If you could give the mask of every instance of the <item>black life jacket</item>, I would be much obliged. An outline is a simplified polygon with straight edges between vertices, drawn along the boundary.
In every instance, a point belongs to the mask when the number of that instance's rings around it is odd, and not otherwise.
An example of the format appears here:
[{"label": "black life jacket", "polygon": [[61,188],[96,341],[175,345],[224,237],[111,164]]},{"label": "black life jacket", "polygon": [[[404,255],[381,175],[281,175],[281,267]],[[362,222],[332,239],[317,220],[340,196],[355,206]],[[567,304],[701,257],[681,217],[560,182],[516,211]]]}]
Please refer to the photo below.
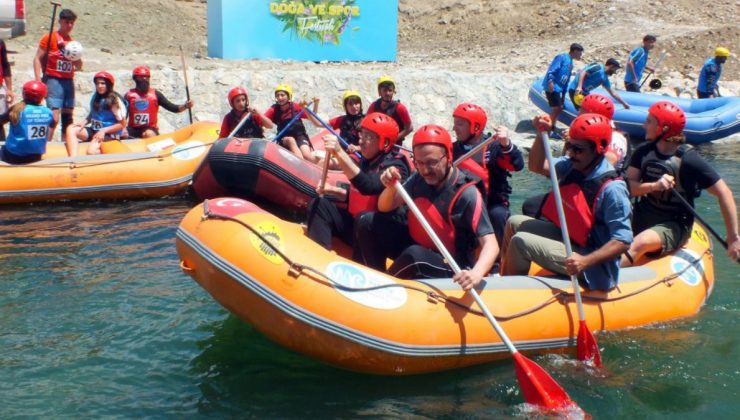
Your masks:
[{"label": "black life jacket", "polygon": [[[654,182],[658,180],[665,174],[673,176],[675,180],[675,190],[684,197],[687,201],[693,205],[693,200],[698,194],[699,190],[686,191],[679,178],[681,163],[683,156],[693,148],[689,145],[683,144],[676,150],[675,154],[667,159],[664,159],[658,155],[656,147],[654,147],[646,154],[642,161],[641,170],[641,182]],[[644,196],[642,199],[646,200],[653,206],[659,209],[671,212],[675,211],[680,212],[684,212],[684,206],[680,200],[674,196],[669,189],[668,191],[662,191],[652,192]]]},{"label": "black life jacket", "polygon": [[[247,119],[235,134],[234,137],[243,138],[264,138],[264,132],[262,127],[258,125],[251,114],[247,118]],[[228,121],[230,129],[232,130],[240,123],[240,117],[237,116],[235,111],[231,110],[228,114]],[[230,133],[224,133],[226,136],[230,135]]]},{"label": "black life jacket", "polygon": [[374,102],[373,109],[374,112],[379,112],[385,114],[394,119],[397,123],[400,131],[404,131],[405,125],[399,116],[397,110],[397,106],[399,101],[394,100],[389,102],[386,109],[381,108],[381,104],[383,103],[383,100],[379,98]]},{"label": "black life jacket", "polygon": [[361,122],[364,117],[364,114],[352,115],[347,114],[341,117],[341,121],[339,127],[340,132],[339,133],[342,138],[349,144],[358,145],[359,143],[359,136],[360,126]]},{"label": "black life jacket", "polygon": [[[284,112],[279,104],[273,104],[272,106],[277,127],[278,132],[282,131],[287,125],[290,120],[296,115],[293,102],[289,102],[289,106],[287,112],[291,113],[289,118],[283,119]],[[300,117],[298,118],[284,134],[283,136],[296,137],[303,136],[308,137],[306,129]]]}]

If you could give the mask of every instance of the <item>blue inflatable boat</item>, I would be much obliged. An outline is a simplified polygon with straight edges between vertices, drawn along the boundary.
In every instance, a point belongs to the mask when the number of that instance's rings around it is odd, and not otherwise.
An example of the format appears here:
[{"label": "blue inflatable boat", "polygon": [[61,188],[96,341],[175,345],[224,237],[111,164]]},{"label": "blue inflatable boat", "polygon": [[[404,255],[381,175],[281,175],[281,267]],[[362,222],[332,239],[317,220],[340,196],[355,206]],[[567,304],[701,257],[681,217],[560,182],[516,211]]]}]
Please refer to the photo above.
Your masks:
[{"label": "blue inflatable boat", "polygon": [[[733,96],[708,99],[689,99],[666,96],[656,94],[628,92],[619,90],[619,96],[631,106],[629,110],[623,108],[619,103],[615,101],[616,110],[614,117],[614,121],[618,129],[629,134],[632,138],[644,138],[643,124],[646,119],[648,108],[657,101],[666,100],[677,104],[684,110],[687,116],[687,124],[684,131],[688,142],[692,144],[699,144],[727,137],[740,131],[740,97]],[[542,79],[537,79],[529,89],[529,98],[537,107],[546,112],[551,112],[542,87]],[[558,118],[560,122],[569,125],[578,113],[566,94],[565,108]],[[600,88],[592,91],[611,97],[604,89]]]}]

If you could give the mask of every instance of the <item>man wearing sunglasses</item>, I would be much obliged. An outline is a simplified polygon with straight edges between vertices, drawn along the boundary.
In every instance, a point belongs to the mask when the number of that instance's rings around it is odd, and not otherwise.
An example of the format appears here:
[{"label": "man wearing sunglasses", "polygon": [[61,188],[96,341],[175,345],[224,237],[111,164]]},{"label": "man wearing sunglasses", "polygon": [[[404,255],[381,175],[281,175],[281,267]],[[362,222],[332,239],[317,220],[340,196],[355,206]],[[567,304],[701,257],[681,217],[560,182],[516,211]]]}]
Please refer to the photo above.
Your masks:
[{"label": "man wearing sunglasses", "polygon": [[[408,213],[408,230],[404,232],[392,231],[386,232],[407,246],[388,269],[388,273],[400,278],[442,278],[451,277],[466,290],[476,286],[490,271],[498,254],[498,246],[481,193],[476,185],[481,181],[452,166],[452,143],[450,134],[442,127],[435,125],[425,125],[418,129],[413,138],[414,163],[418,172],[412,174],[404,184],[406,190],[435,232],[462,269],[460,273],[454,274],[419,221],[412,213]],[[403,199],[392,185],[401,180],[397,168],[389,168],[382,173],[381,180],[386,187],[378,199],[378,209],[383,212],[391,212],[403,204]],[[479,246],[481,251],[477,259],[474,252]]]},{"label": "man wearing sunglasses", "polygon": [[[573,122],[569,130],[566,155],[552,161],[558,176],[567,226],[574,252],[568,258],[562,237],[556,205],[551,193],[545,200],[542,210],[543,220],[525,216],[512,216],[507,224],[504,239],[501,274],[506,275],[527,275],[533,262],[550,271],[565,275],[577,275],[582,285],[594,290],[609,290],[617,285],[620,255],[627,250],[633,239],[630,223],[631,209],[626,184],[618,178],[614,168],[609,164],[604,155],[612,136],[610,121],[600,114],[581,114]],[[549,177],[549,163],[545,156],[541,137],[538,133],[529,156],[529,170]],[[548,115],[535,118],[535,126],[542,130],[549,130],[551,125]]]}]

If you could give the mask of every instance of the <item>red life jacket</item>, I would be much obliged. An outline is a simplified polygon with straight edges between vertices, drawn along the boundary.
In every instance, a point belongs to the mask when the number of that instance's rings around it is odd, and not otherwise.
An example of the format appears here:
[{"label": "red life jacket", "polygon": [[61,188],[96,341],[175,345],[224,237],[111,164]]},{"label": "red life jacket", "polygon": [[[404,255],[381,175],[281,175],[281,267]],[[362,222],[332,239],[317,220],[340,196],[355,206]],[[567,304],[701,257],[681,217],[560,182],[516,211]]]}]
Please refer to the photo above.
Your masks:
[{"label": "red life jacket", "polygon": [[[595,217],[598,197],[609,182],[619,178],[615,171],[610,171],[595,179],[584,181],[584,175],[578,171],[572,169],[560,183],[560,191],[566,223],[571,241],[581,246],[586,246],[591,230],[596,222]],[[561,227],[554,196],[551,191],[546,196],[542,209],[542,215],[557,226]]]},{"label": "red life jacket", "polygon": [[[412,194],[414,202],[431,227],[451,254],[456,256],[457,250],[456,230],[452,220],[452,209],[459,196],[466,188],[473,187],[480,181],[468,177],[463,171],[454,170],[453,178],[436,197],[428,197],[421,195]],[[429,249],[436,250],[434,243],[425,230],[423,225],[409,209],[408,214],[409,234],[416,243]],[[420,182],[425,182],[419,177]]]},{"label": "red life jacket", "polygon": [[46,65],[46,76],[64,79],[73,79],[75,70],[72,62],[64,57],[59,46],[60,43],[68,43],[74,40],[70,37],[63,37],[58,31],[52,33],[51,39],[47,39],[47,42],[50,43],[49,51]]},{"label": "red life jacket", "polygon": [[[484,192],[487,197],[489,189],[489,174],[485,159],[489,145],[485,148],[474,155],[463,161],[457,166],[458,168],[466,171],[480,179],[483,183],[485,190]],[[467,152],[467,142],[459,142],[453,143],[453,154],[455,161]],[[487,140],[487,137],[482,137],[481,141]],[[470,146],[468,149],[473,149]]]},{"label": "red life jacket", "polygon": [[158,119],[157,121],[159,107],[156,93],[153,88],[149,88],[147,92],[143,95],[136,89],[129,90],[126,94],[126,99],[129,105],[128,111],[129,117],[128,126],[135,128],[144,128],[151,127],[157,129]]},{"label": "red life jacket", "polygon": [[[364,195],[352,185],[350,185],[348,201],[348,210],[353,217],[364,211],[378,211],[377,203],[378,203],[379,194],[373,195]],[[410,162],[407,155],[400,153],[395,154],[382,154],[378,159],[378,164],[370,166],[365,172],[369,174],[375,174],[379,177],[382,172],[391,165],[386,163],[389,157],[392,157],[391,161],[401,160],[406,164],[408,173],[411,173]]]}]

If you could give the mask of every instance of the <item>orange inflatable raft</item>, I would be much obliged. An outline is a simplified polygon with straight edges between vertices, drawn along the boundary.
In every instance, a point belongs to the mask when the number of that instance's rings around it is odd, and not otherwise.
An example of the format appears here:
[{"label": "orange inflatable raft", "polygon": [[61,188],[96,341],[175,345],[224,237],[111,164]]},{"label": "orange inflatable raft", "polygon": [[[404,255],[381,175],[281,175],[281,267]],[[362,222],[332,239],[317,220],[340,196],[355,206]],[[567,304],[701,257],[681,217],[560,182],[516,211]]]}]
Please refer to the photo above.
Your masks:
[{"label": "orange inflatable raft", "polygon": [[206,154],[211,145],[218,137],[219,124],[212,122],[198,122],[174,132],[151,138],[108,142],[103,145],[104,154],[86,156],[87,143],[80,143],[77,157],[69,158],[63,143],[54,142],[47,145],[47,152],[41,161],[24,165],[10,165],[0,161],[0,203],[20,203],[57,200],[91,199],[155,198],[178,193],[190,184],[193,173]]},{"label": "orange inflatable raft", "polygon": [[[384,375],[416,374],[457,368],[509,357],[507,349],[471,298],[449,279],[400,280],[357,264],[335,252],[325,250],[305,236],[302,226],[282,220],[247,201],[235,198],[219,198],[207,201],[191,210],[181,223],[177,232],[177,246],[182,268],[226,308],[282,346],[346,369]],[[619,287],[609,292],[583,291],[583,298],[588,325],[593,331],[625,329],[690,316],[698,312],[712,291],[714,280],[712,248],[705,231],[697,224],[686,247],[672,254],[620,272]],[[566,279],[534,276],[493,277],[485,278],[479,293],[517,348],[525,352],[553,352],[574,348],[578,329],[578,316],[570,281]]]}]

